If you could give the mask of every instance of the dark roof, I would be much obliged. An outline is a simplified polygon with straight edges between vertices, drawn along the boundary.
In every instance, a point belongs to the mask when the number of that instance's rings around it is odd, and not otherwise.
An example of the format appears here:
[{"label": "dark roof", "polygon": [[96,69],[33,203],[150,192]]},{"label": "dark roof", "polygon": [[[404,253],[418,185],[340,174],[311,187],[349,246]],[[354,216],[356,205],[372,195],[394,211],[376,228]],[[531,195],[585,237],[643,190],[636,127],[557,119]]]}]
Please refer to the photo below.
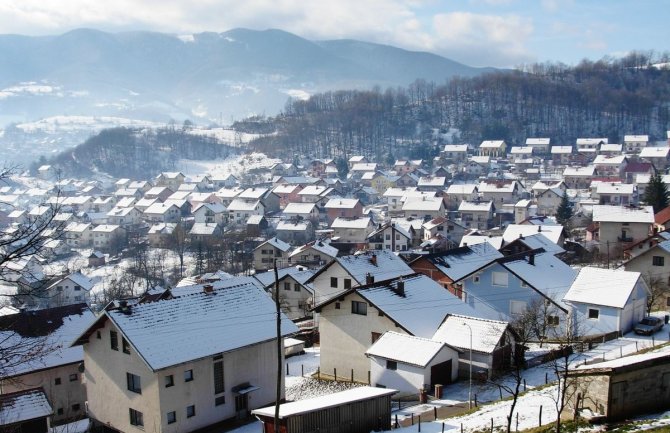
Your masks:
[{"label": "dark roof", "polygon": [[654,215],[654,219],[656,224],[664,224],[669,221],[670,221],[670,206],[669,206],[664,209],[663,209]]},{"label": "dark roof", "polygon": [[641,173],[654,172],[654,168],[652,163],[648,162],[628,162],[625,168],[624,173]]},{"label": "dark roof", "polygon": [[0,331],[12,331],[24,338],[40,337],[48,335],[59,329],[64,324],[63,319],[69,316],[82,314],[89,308],[85,303],[77,304],[40,310],[29,310],[10,315],[0,316]]}]

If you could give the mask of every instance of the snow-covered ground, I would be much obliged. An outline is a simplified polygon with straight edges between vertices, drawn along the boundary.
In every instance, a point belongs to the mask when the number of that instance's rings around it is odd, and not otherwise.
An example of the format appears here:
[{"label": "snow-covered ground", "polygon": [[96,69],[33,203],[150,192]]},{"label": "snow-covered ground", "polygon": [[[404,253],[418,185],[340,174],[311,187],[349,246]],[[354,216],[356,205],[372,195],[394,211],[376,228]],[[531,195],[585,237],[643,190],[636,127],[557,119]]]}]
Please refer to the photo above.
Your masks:
[{"label": "snow-covered ground", "polygon": [[205,173],[220,175],[226,175],[231,174],[239,178],[247,171],[258,168],[269,167],[276,163],[283,162],[279,159],[268,158],[264,153],[252,153],[237,156],[233,156],[222,160],[179,160],[176,165],[176,169],[189,176]]}]

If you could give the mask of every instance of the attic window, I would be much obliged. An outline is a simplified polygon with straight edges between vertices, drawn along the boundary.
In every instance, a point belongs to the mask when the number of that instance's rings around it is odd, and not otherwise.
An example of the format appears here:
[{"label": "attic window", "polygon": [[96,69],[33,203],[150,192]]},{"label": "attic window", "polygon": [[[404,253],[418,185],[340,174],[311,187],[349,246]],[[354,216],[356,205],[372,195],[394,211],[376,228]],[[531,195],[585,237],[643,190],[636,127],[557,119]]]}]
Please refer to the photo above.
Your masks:
[{"label": "attic window", "polygon": [[116,331],[114,331],[110,330],[110,346],[112,350],[118,351],[119,347],[118,346],[118,335]]},{"label": "attic window", "polygon": [[130,346],[126,339],[123,336],[122,338],[122,349],[123,353],[128,354],[130,354]]}]

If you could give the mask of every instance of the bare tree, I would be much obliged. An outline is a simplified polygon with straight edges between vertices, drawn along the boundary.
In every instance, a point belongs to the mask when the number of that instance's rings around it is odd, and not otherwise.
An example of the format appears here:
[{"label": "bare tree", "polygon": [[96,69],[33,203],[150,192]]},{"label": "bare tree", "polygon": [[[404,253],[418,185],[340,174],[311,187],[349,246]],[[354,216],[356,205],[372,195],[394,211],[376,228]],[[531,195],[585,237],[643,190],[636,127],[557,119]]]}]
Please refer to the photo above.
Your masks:
[{"label": "bare tree", "polygon": [[188,250],[189,246],[188,238],[186,230],[183,228],[181,224],[177,224],[173,231],[168,243],[169,248],[176,253],[179,258],[179,279],[183,278],[184,266],[184,259],[185,255]]},{"label": "bare tree", "polygon": [[656,305],[656,303],[662,299],[667,295],[668,291],[668,287],[666,283],[662,278],[658,276],[654,276],[649,273],[643,277],[649,289],[647,299],[647,313],[650,314],[652,310]]}]

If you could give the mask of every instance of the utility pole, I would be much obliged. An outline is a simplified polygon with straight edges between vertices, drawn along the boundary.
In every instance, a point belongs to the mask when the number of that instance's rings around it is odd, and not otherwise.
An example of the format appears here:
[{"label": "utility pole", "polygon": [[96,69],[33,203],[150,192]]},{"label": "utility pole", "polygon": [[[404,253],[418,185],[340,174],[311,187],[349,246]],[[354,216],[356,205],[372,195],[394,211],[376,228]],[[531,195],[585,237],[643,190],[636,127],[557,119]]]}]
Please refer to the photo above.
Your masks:
[{"label": "utility pole", "polygon": [[274,416],[274,432],[279,432],[279,415],[281,392],[282,360],[282,349],[283,351],[281,336],[281,314],[279,296],[279,284],[277,264],[277,260],[274,258],[274,279],[276,316],[276,332],[277,366],[276,389],[276,398]]}]

